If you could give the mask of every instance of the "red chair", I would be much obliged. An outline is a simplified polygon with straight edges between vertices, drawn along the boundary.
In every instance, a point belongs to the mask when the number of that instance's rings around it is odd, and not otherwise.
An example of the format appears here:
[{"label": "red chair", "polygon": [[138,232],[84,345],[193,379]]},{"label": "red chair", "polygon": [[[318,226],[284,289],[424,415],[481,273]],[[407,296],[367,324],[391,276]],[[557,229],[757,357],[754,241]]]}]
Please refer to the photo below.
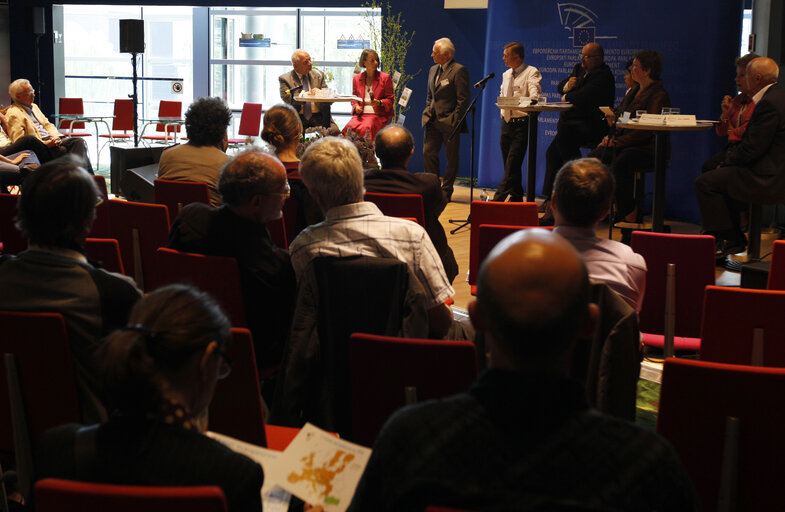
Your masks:
[{"label": "red chair", "polygon": [[167,206],[169,213],[169,218],[173,222],[183,207],[191,203],[197,202],[206,204],[210,204],[209,190],[207,184],[202,182],[179,181],[171,180],[156,179],[154,182],[155,203]]},{"label": "red chair", "polygon": [[240,276],[236,260],[229,257],[212,256],[178,251],[161,246],[157,251],[156,259],[159,271],[159,286],[175,283],[182,283],[194,285],[198,288],[211,294],[229,317],[232,327],[246,327],[246,319],[240,281]]},{"label": "red chair", "polygon": [[[83,98],[59,98],[59,114],[62,116],[74,116],[79,117],[84,116]],[[91,132],[77,130],[85,130],[85,122],[68,119],[62,119],[58,125],[58,130],[69,136],[76,137],[84,137],[93,136]]]},{"label": "red chair", "polygon": [[[238,135],[249,137],[259,137],[262,114],[262,104],[258,103],[244,103],[240,119],[240,125],[238,131]],[[227,141],[233,145],[237,145],[246,143],[246,138],[231,138]]]},{"label": "red chair", "polygon": [[701,337],[700,360],[722,363],[761,366],[785,367],[785,319],[782,315],[785,310],[785,291],[769,290],[758,290],[708,286],[705,292]]},{"label": "red chair", "polygon": [[14,226],[14,217],[16,216],[19,197],[18,195],[4,194],[0,193],[0,246],[4,254],[17,254],[27,249],[28,244],[27,240],[18,229]]},{"label": "red chair", "polygon": [[394,194],[366,192],[364,199],[377,205],[381,211],[385,216],[407,218],[415,218],[420,225],[425,227],[424,210],[422,196],[418,194]]},{"label": "red chair", "polygon": [[93,175],[93,178],[100,191],[102,199],[107,201],[108,197],[108,190],[105,177],[101,175]]},{"label": "red chair", "polygon": [[785,240],[777,240],[773,242],[772,251],[772,255],[768,278],[767,290],[785,290]]},{"label": "red chair", "polygon": [[478,368],[475,344],[470,342],[418,339],[409,339],[356,333],[351,335],[349,349],[352,403],[352,441],[371,447],[383,424],[396,409],[418,401],[444,397],[466,391],[477,378]]},{"label": "red chair", "polygon": [[135,486],[92,483],[46,478],[36,483],[34,488],[35,508],[37,512],[102,512],[106,511],[121,512],[166,512],[186,510],[190,512],[227,512],[226,500],[222,490],[216,486],[170,487],[160,486]]},{"label": "red chair", "polygon": [[148,291],[154,289],[157,281],[156,257],[155,253],[158,248],[166,245],[168,241],[169,229],[168,209],[162,205],[111,200],[106,202],[109,221],[110,238],[116,239],[119,243],[124,267],[129,276],[133,277],[140,289]]},{"label": "red chair", "polygon": [[227,350],[228,357],[232,362],[232,371],[226,379],[218,381],[213,399],[209,408],[209,422],[210,430],[250,443],[266,447],[264,407],[262,401],[252,336],[249,330],[240,328],[232,328],[232,341]]},{"label": "red chair", "polygon": [[[479,243],[477,259],[477,265],[478,271],[485,259],[499,242],[508,236],[522,229],[527,229],[538,226],[515,226],[488,224],[484,224],[479,227]],[[553,226],[538,227],[541,229],[552,230]],[[476,286],[472,286],[472,295],[476,294]]]},{"label": "red chair", "polygon": [[[182,102],[178,101],[173,101],[161,100],[157,117],[159,121],[170,120],[173,122],[156,123],[150,122],[144,125],[140,138],[148,141],[168,143],[171,137],[177,143],[177,135],[181,130],[181,125],[178,121],[181,119],[182,111]],[[146,128],[151,124],[156,124],[156,135],[143,135]],[[158,134],[159,132],[164,134]]]},{"label": "red chair", "polygon": [[265,431],[267,442],[267,447],[272,450],[280,451],[284,451],[300,431],[302,429],[296,428],[266,424],[265,427]]},{"label": "red chair", "polygon": [[84,248],[86,253],[89,258],[100,263],[102,268],[108,271],[121,274],[125,274],[120,248],[118,241],[114,239],[102,238],[87,238],[84,244]]},{"label": "red chair", "polygon": [[665,317],[666,307],[666,297],[667,271],[668,264],[675,264],[676,268],[674,283],[675,287],[675,302],[673,309],[675,318],[674,345],[676,350],[699,350],[701,345],[701,330],[700,323],[705,286],[715,283],[715,242],[713,236],[703,235],[685,235],[634,231],[631,237],[631,246],[634,251],[644,257],[647,267],[645,296],[639,316],[639,322],[645,345],[660,348],[664,346]]},{"label": "red chair", "polygon": [[288,247],[288,241],[287,232],[288,228],[285,217],[283,216],[279,219],[275,219],[267,222],[266,225],[270,233],[271,239],[275,245],[286,250]]},{"label": "red chair", "polygon": [[118,140],[133,139],[133,101],[130,99],[115,99],[114,104],[112,127],[112,132],[98,135],[100,137],[110,139],[106,142],[115,142]]},{"label": "red chair", "polygon": [[[689,475],[705,510],[785,510],[785,493],[782,486],[782,478],[785,473],[785,444],[781,436],[785,428],[785,369],[762,368],[677,359],[667,359],[664,364],[657,429],[673,445]],[[718,505],[719,501],[730,505],[729,509]]]},{"label": "red chair", "polygon": [[484,224],[489,224],[515,226],[539,226],[537,203],[490,202],[482,201],[472,201],[470,208],[471,221],[470,240],[469,283],[472,287],[472,293],[477,293],[475,288],[479,266],[478,255],[479,247],[479,227]]}]

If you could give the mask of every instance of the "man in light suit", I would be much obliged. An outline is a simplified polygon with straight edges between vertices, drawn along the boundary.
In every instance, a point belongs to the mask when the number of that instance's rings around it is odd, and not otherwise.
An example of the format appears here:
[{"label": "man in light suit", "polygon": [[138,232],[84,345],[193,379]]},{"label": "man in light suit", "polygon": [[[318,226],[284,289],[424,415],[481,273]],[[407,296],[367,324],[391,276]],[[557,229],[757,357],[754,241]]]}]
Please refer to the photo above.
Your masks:
[{"label": "man in light suit", "polygon": [[[454,60],[455,47],[449,38],[441,38],[434,42],[432,54],[435,64],[429,71],[426,105],[422,115],[422,125],[425,129],[423,153],[425,171],[440,175],[439,152],[444,143],[447,161],[442,189],[448,202],[452,197],[454,182],[458,172],[459,165],[460,133],[456,133],[451,140],[447,140],[468,107],[470,100],[468,70]],[[460,128],[461,133],[467,133],[465,121]]]},{"label": "man in light suit", "polygon": [[[313,70],[310,54],[301,49],[296,49],[291,58],[294,70],[279,76],[280,95],[284,103],[292,105],[299,113],[304,130],[310,127],[319,126],[329,128],[331,121],[331,103],[302,102],[295,99],[299,94],[301,90],[306,92],[327,87],[324,76],[321,72]],[[292,91],[293,87],[298,90]]]},{"label": "man in light suit", "polygon": [[773,59],[760,57],[748,63],[746,80],[755,108],[740,142],[728,149],[720,167],[698,177],[695,183],[695,190],[705,232],[714,235],[717,240],[717,259],[723,259],[728,255],[744,251],[747,241],[739,225],[737,212],[744,207],[743,202],[762,204],[783,202],[785,198],[785,91],[777,83],[779,68]]}]

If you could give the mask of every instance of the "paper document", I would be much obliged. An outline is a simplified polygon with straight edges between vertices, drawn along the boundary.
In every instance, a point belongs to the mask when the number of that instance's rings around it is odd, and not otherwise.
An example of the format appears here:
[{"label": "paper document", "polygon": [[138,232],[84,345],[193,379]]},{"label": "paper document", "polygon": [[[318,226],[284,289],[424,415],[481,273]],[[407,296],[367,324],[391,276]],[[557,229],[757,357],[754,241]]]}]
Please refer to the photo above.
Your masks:
[{"label": "paper document", "polygon": [[370,456],[371,449],[339,439],[307,422],[304,427],[278,459],[268,475],[285,489],[304,501],[313,505],[322,505],[326,512],[342,512],[346,510]]}]

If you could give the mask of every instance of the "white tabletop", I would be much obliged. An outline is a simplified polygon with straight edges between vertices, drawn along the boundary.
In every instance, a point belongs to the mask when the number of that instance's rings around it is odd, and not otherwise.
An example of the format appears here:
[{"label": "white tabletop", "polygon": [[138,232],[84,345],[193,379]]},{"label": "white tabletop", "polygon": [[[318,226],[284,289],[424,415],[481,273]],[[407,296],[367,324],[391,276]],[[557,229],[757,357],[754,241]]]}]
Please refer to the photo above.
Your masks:
[{"label": "white tabletop", "polygon": [[562,111],[568,110],[574,106],[570,103],[562,102],[555,102],[553,103],[538,103],[534,105],[522,106],[519,105],[515,106],[501,105],[497,103],[496,106],[501,109],[524,112],[539,112]]},{"label": "white tabletop", "polygon": [[710,122],[700,121],[695,125],[678,125],[656,124],[645,124],[634,121],[628,122],[618,122],[617,127],[626,129],[652,131],[699,131],[708,129],[713,127],[714,123]]}]

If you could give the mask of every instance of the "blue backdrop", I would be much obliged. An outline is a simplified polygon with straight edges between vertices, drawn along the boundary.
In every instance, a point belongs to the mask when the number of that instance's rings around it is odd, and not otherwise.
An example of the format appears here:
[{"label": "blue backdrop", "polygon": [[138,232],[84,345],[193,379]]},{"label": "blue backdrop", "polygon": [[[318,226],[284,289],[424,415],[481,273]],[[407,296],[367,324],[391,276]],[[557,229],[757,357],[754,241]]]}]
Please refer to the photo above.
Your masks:
[{"label": "blue backdrop", "polygon": [[[604,46],[606,63],[611,67],[617,80],[617,104],[625,92],[623,76],[625,61],[638,49],[655,49],[663,54],[665,64],[662,76],[673,106],[680,108],[682,114],[696,114],[699,119],[718,119],[720,99],[726,94],[734,94],[735,58],[738,54],[741,31],[742,1],[695,0],[688,2],[677,0],[663,0],[659,2],[635,2],[616,0],[584,0],[577,2],[550,0],[538,2],[514,0],[489,0],[485,50],[485,74],[494,71],[497,77],[490,82],[482,100],[478,171],[480,186],[495,187],[504,173],[499,146],[500,118],[495,103],[501,82],[503,45],[511,41],[520,41],[526,48],[525,62],[538,68],[542,74],[543,92],[551,102],[558,99],[557,85],[578,61],[581,45],[593,40]],[[692,133],[686,132],[672,134],[672,154],[667,176],[666,216],[698,222],[699,217],[693,191],[693,183],[704,161],[723,146],[713,131]],[[541,191],[544,173],[545,152],[555,133],[558,114],[546,112],[540,116],[538,147],[537,192]]]}]

